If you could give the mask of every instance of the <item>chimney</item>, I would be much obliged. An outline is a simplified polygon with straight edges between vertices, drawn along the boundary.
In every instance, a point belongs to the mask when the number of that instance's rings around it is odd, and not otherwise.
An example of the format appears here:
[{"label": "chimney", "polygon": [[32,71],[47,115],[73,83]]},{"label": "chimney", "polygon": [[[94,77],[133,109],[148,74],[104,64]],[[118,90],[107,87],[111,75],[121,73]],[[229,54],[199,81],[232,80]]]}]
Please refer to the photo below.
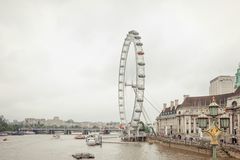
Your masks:
[{"label": "chimney", "polygon": [[167,104],[165,103],[163,103],[163,110],[165,110],[167,106]]},{"label": "chimney", "polygon": [[183,95],[184,99],[184,100],[188,97],[190,96],[188,95]]},{"label": "chimney", "polygon": [[179,101],[177,98],[175,101],[175,109],[178,105]]},{"label": "chimney", "polygon": [[171,101],[170,104],[171,109],[174,105],[174,101]]}]

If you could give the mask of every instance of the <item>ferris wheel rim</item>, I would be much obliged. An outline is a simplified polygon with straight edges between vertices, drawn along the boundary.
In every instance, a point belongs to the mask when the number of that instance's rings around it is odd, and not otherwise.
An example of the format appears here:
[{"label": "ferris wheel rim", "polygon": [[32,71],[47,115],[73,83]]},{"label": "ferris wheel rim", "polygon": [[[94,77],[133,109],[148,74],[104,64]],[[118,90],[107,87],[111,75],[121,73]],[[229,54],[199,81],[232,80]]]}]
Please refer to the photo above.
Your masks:
[{"label": "ferris wheel rim", "polygon": [[[144,52],[142,48],[143,43],[140,41],[141,39],[138,32],[134,30],[128,32],[127,36],[124,41],[121,54],[119,69],[118,90],[118,95],[119,113],[120,117],[121,125],[127,126],[128,124],[130,125],[131,128],[136,129],[140,120],[140,118],[142,110],[144,98],[145,80],[145,69]],[[125,101],[125,87],[126,81],[125,77],[126,69],[126,64],[129,51],[129,48],[131,44],[133,44],[135,49],[136,73],[136,85],[134,89],[135,95],[133,111],[132,116],[130,123],[130,124],[128,123],[126,118]]]}]

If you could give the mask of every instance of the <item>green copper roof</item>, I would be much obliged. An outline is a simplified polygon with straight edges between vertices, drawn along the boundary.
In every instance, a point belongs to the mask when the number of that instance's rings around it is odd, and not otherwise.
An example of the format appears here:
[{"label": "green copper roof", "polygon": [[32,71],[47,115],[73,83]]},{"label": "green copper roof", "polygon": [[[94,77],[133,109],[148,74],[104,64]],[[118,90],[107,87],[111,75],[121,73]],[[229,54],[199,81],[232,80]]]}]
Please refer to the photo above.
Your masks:
[{"label": "green copper roof", "polygon": [[236,77],[235,88],[238,88],[240,85],[240,62],[237,70],[237,71],[235,75]]}]

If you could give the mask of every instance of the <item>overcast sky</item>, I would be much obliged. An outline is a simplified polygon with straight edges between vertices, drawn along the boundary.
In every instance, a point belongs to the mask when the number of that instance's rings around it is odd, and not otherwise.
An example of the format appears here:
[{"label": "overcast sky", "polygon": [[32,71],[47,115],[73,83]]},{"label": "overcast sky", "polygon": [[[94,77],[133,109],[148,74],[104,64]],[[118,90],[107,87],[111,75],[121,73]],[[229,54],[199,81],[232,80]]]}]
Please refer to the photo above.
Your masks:
[{"label": "overcast sky", "polygon": [[[57,116],[64,120],[71,119],[78,121],[119,121],[117,93],[119,59],[124,38],[129,30],[137,30],[141,36],[145,53],[146,69],[146,97],[161,110],[163,103],[168,103],[176,98],[182,100],[184,93],[192,96],[207,95],[210,80],[219,75],[234,75],[240,60],[240,0],[170,0],[148,0],[144,1],[138,0],[121,1],[117,0],[45,0],[38,1],[18,0],[0,0],[0,114],[11,120],[15,119],[22,120],[27,117],[50,118]],[[158,113],[145,102],[145,108],[153,121]],[[128,106],[128,110],[132,111],[132,106]]]}]

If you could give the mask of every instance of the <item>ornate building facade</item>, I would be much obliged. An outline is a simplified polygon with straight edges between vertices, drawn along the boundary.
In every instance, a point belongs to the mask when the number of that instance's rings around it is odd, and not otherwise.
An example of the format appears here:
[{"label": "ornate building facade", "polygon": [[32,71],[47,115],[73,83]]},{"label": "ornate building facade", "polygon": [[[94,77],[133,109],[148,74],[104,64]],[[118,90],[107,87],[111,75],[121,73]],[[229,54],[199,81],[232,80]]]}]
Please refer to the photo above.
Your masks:
[{"label": "ornate building facade", "polygon": [[[209,111],[208,107],[211,102],[212,96],[202,96],[198,97],[185,97],[184,101],[179,105],[170,105],[170,107],[166,107],[166,104],[164,104],[165,107],[157,118],[157,131],[159,135],[169,135],[184,136],[188,135],[194,137],[199,135],[201,131],[198,127],[197,117],[202,113],[209,115]],[[232,93],[219,95],[215,95],[216,103],[220,105],[219,112],[221,114],[225,113],[230,119],[230,126],[227,130],[227,133],[233,137],[240,137],[240,86],[236,91]],[[212,124],[212,118],[209,116],[208,126],[210,127],[210,124]],[[220,125],[220,122],[217,123]]]},{"label": "ornate building facade", "polygon": [[[212,97],[214,96],[217,104],[220,106],[219,111],[220,114],[224,114],[230,118],[230,127],[226,131],[230,139],[236,139],[236,141],[240,142],[240,65],[236,74],[236,80],[235,82],[236,90],[231,93],[221,94],[217,95],[203,96],[196,97],[184,96],[184,101],[180,104],[171,102],[170,106],[168,108],[165,103],[163,109],[157,119],[157,133],[162,136],[173,135],[181,137],[187,135],[192,137],[196,136],[200,136],[201,129],[199,129],[197,119],[200,114],[203,113],[207,115],[210,113],[208,107],[211,102]],[[212,119],[209,115],[208,125],[210,128],[210,124],[212,124]],[[220,126],[220,121],[218,121],[218,125]]]},{"label": "ornate building facade", "polygon": [[157,118],[157,122],[156,127],[158,136],[159,135],[169,135],[176,134],[178,129],[177,126],[176,114],[176,110],[178,106],[178,100],[175,100],[175,105],[173,101],[171,101],[170,105],[168,108],[166,103],[163,104],[163,109],[159,116]]}]

